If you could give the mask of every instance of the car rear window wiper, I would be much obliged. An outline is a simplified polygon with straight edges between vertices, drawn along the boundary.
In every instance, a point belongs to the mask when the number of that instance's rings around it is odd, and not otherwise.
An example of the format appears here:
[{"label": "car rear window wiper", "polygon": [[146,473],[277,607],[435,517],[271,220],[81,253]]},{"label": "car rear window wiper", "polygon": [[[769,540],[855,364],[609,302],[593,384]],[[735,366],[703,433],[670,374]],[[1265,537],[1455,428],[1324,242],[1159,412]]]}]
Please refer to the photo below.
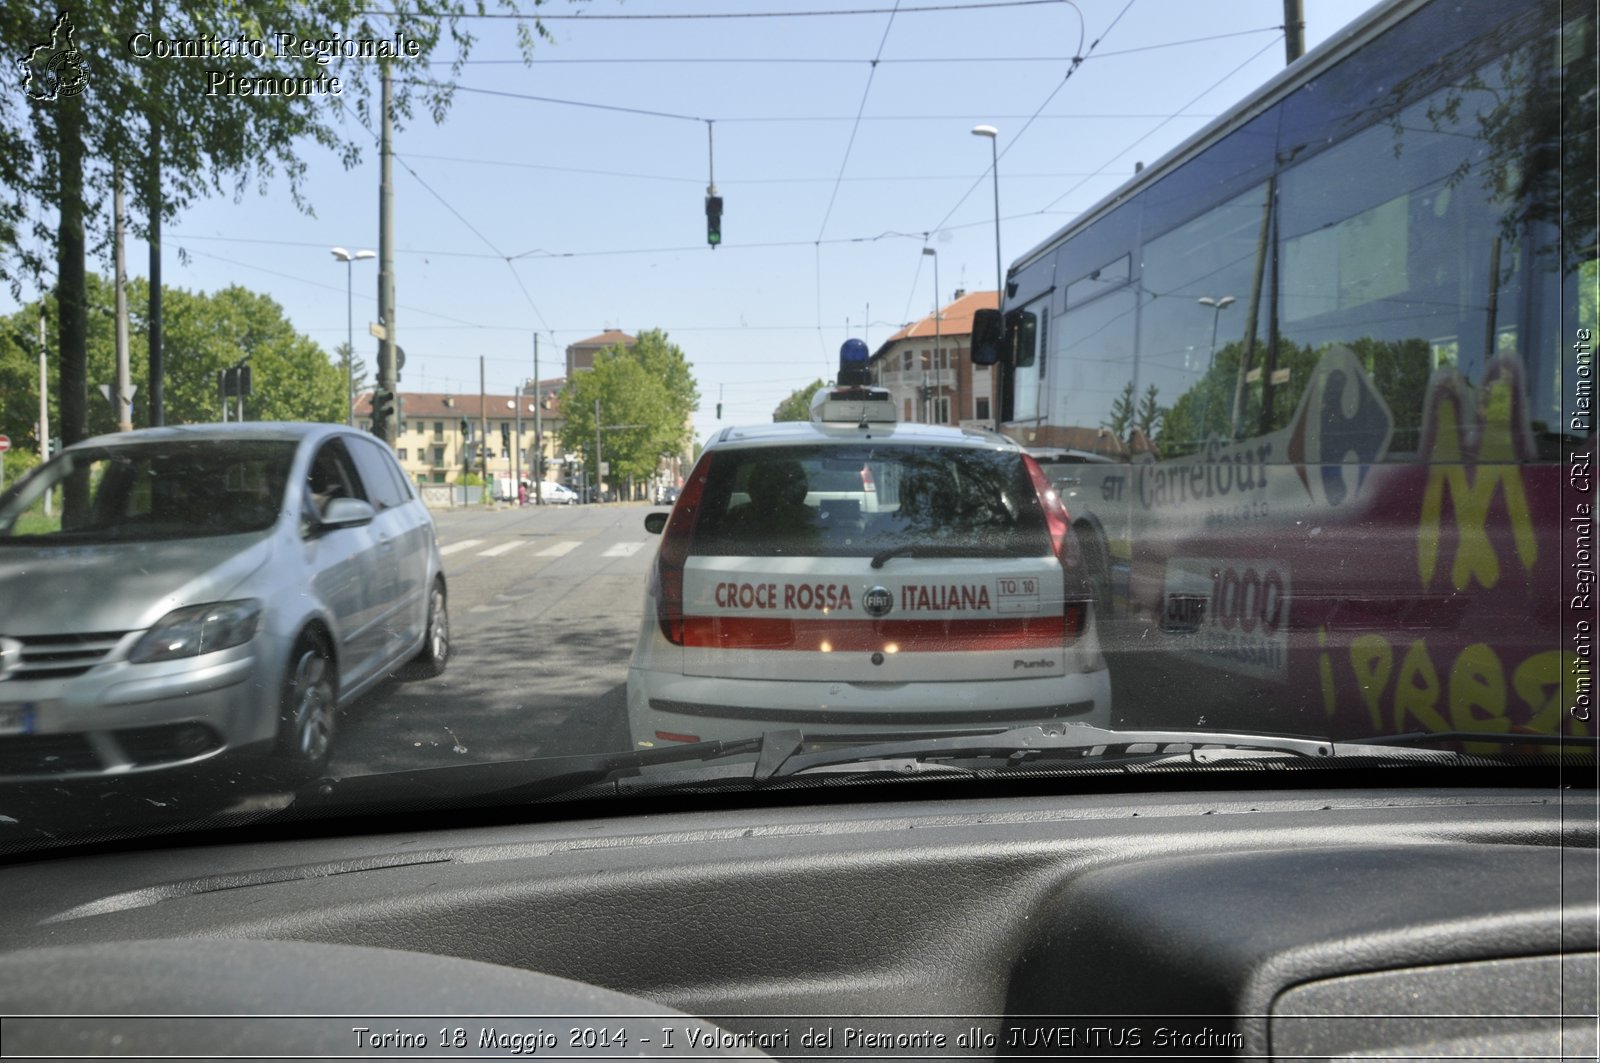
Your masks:
[{"label": "car rear window wiper", "polygon": [[1003,547],[966,544],[906,543],[878,551],[871,557],[871,567],[875,569],[882,568],[888,560],[899,557],[975,558],[1027,556],[1016,550]]}]

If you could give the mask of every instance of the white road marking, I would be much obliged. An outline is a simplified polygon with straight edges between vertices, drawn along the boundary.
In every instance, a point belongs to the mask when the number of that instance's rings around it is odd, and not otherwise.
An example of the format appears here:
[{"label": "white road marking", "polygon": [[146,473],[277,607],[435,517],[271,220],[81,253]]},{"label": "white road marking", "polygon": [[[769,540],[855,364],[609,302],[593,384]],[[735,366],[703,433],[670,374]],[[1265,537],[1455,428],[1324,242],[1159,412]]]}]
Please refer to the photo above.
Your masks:
[{"label": "white road marking", "polygon": [[540,551],[536,556],[549,557],[556,557],[563,556],[582,545],[580,541],[563,541],[551,545]]},{"label": "white road marking", "polygon": [[489,549],[480,552],[477,556],[486,557],[498,557],[527,544],[527,540],[517,540],[498,545]]},{"label": "white road marking", "polygon": [[631,557],[646,545],[643,541],[630,543],[617,543],[610,547],[603,553],[602,557]]},{"label": "white road marking", "polygon": [[466,539],[440,548],[440,555],[446,555],[481,544],[482,540],[474,539]]}]

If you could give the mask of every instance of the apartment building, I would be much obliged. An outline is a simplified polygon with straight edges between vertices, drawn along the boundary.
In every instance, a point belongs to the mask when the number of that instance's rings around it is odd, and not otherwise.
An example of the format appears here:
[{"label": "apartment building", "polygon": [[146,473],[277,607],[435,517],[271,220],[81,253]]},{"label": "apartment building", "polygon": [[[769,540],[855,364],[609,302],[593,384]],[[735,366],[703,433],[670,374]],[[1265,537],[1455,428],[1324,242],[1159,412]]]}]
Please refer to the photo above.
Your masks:
[{"label": "apartment building", "polygon": [[[545,480],[566,480],[570,471],[564,467],[558,437],[562,422],[559,397],[566,378],[540,380],[536,395],[531,388],[520,397],[522,409],[519,435],[517,397],[509,394],[484,395],[423,392],[404,392],[395,445],[398,459],[415,483],[455,483],[464,471],[483,472],[476,445],[484,445],[490,477],[511,477],[520,460],[523,478],[533,479],[533,458],[541,451],[545,459]],[[371,428],[371,393],[358,395],[355,411],[359,426]],[[535,409],[543,438],[535,435]]]},{"label": "apartment building", "polygon": [[969,427],[988,427],[994,424],[993,374],[989,367],[973,367],[970,360],[972,317],[978,309],[998,307],[997,291],[958,292],[952,302],[889,337],[873,354],[869,362],[874,384],[889,389],[903,421]]}]

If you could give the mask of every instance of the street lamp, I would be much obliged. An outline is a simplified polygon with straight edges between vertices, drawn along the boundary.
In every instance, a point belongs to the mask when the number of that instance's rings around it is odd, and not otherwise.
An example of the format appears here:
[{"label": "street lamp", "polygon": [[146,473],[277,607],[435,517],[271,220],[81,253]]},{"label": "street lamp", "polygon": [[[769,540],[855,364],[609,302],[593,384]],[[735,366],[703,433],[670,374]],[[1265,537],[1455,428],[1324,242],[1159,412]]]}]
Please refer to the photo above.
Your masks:
[{"label": "street lamp", "polygon": [[[938,278],[938,256],[935,248],[924,247],[921,255],[934,257],[934,276],[935,298],[934,310],[936,337],[934,363],[936,380],[941,363],[942,347],[941,308],[940,304],[941,290]],[[927,423],[933,423],[932,413],[934,409],[931,390],[927,387],[925,374],[924,397],[925,418]]]},{"label": "street lamp", "polygon": [[1228,295],[1218,298],[1213,298],[1208,296],[1200,297],[1197,301],[1199,305],[1206,306],[1213,309],[1213,328],[1208,359],[1208,375],[1214,361],[1218,323],[1221,311],[1232,305],[1236,300],[1234,296]]},{"label": "street lamp", "polygon": [[998,297],[1003,300],[1004,288],[1001,252],[1000,217],[998,190],[998,156],[997,145],[998,131],[996,127],[987,124],[974,127],[971,131],[973,135],[988,138],[991,142],[992,165],[991,167],[994,201],[996,280]]},{"label": "street lamp", "polygon": [[375,259],[376,253],[370,250],[362,250],[352,253],[341,247],[335,247],[330,250],[336,260],[347,263],[347,347],[345,357],[345,364],[347,380],[347,424],[354,426],[353,343],[353,302],[352,289],[354,260]]}]

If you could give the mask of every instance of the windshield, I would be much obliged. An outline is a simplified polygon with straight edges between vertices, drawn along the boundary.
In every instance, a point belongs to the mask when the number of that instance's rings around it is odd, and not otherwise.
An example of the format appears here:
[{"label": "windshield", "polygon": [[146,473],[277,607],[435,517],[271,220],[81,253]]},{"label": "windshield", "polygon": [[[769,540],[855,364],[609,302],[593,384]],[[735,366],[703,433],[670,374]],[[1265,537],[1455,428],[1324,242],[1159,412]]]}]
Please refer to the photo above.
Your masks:
[{"label": "windshield", "polygon": [[58,457],[0,498],[0,535],[16,544],[102,542],[217,536],[265,530],[275,522],[282,508],[295,448],[293,443],[255,441],[177,442],[83,448]]},{"label": "windshield", "polygon": [[[0,18],[9,79],[0,96],[0,811],[0,847],[64,844],[116,832],[192,829],[233,814],[329,817],[358,806],[459,805],[500,787],[558,800],[597,780],[687,781],[711,771],[751,801],[768,778],[818,778],[823,758],[854,747],[972,772],[974,790],[1019,769],[1080,771],[1133,754],[1112,741],[1037,759],[1078,734],[1218,735],[1252,756],[1382,738],[1486,759],[1570,755],[1543,742],[1594,739],[1595,583],[1596,31],[1593,10],[1561,0],[1318,0],[1286,36],[1283,0],[1134,3],[559,0],[135,4],[89,1]],[[1219,759],[1142,777],[1153,788],[1231,770]]]}]

